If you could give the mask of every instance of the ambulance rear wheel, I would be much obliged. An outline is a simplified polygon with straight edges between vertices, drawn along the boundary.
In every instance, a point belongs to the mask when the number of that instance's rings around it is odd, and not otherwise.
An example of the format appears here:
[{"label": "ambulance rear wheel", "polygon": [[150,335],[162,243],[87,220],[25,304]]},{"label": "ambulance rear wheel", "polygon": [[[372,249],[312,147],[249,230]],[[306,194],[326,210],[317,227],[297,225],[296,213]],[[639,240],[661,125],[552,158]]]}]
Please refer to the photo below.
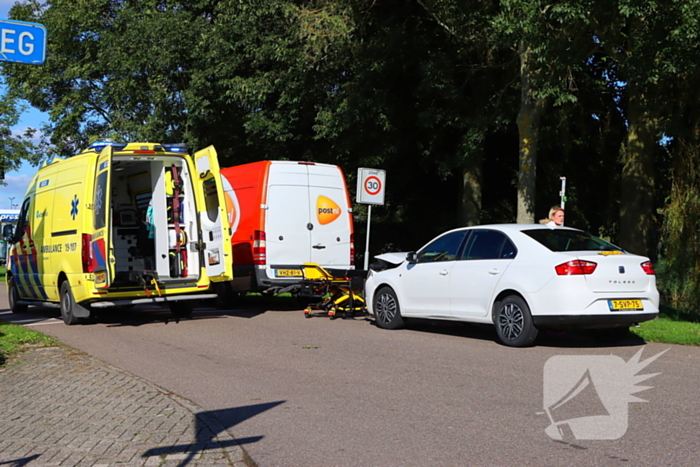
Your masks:
[{"label": "ambulance rear wheel", "polygon": [[8,298],[11,310],[14,313],[23,313],[27,311],[28,305],[18,304],[19,299],[19,295],[15,281],[13,277],[10,277],[8,284],[9,292],[9,296]]},{"label": "ambulance rear wheel", "polygon": [[69,283],[66,279],[61,285],[60,290],[60,308],[62,319],[66,325],[73,325],[78,323],[79,319],[75,316],[74,311],[76,304],[72,294],[71,288]]}]

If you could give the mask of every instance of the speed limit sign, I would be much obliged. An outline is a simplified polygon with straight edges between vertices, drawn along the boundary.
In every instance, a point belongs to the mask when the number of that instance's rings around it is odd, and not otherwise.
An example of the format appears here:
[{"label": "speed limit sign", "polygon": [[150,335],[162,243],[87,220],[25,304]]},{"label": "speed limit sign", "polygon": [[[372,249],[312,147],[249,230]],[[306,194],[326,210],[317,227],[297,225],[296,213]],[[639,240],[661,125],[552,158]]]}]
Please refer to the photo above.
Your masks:
[{"label": "speed limit sign", "polygon": [[361,204],[370,204],[383,205],[384,203],[385,183],[385,171],[382,169],[358,168],[357,202]]}]

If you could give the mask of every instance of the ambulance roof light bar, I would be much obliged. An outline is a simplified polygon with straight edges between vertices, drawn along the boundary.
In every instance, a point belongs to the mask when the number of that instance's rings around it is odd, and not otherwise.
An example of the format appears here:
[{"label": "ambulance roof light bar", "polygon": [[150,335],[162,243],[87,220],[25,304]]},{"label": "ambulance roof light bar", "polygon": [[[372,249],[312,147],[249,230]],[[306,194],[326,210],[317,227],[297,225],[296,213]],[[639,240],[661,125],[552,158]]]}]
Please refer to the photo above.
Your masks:
[{"label": "ambulance roof light bar", "polygon": [[98,141],[91,144],[89,146],[85,152],[90,151],[101,152],[106,146],[112,146],[116,150],[123,149],[126,145],[126,143],[116,143],[112,141],[106,140],[101,140],[103,141]]},{"label": "ambulance roof light bar", "polygon": [[163,144],[162,146],[166,151],[171,152],[187,153],[188,151],[187,145],[184,143],[174,143],[172,144]]},{"label": "ambulance roof light bar", "polygon": [[[152,148],[148,145],[140,147],[136,152],[143,151],[155,152],[156,151],[163,151],[179,153],[187,153],[188,149],[186,143],[176,143],[172,144],[163,144],[161,145],[157,144]],[[127,147],[128,143],[118,143],[108,140],[103,140],[92,143],[84,152],[90,151],[101,152],[106,146],[112,146],[114,150],[118,151]]]}]

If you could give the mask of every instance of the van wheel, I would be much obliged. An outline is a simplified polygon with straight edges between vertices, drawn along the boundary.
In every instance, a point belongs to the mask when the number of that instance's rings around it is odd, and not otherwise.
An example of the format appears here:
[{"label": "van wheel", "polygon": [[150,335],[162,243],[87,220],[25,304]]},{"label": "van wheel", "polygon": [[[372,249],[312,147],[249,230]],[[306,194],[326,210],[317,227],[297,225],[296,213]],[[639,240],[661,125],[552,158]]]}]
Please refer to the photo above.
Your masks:
[{"label": "van wheel", "polygon": [[182,319],[191,319],[193,314],[194,304],[190,301],[179,301],[175,302],[171,302],[169,306],[174,318],[177,320]]},{"label": "van wheel", "polygon": [[14,278],[15,277],[10,277],[8,282],[9,294],[8,301],[9,299],[10,308],[13,313],[23,313],[27,311],[28,306],[23,304],[17,304],[20,298]]},{"label": "van wheel", "polygon": [[531,345],[538,335],[538,331],[533,322],[527,303],[520,297],[516,295],[509,295],[496,304],[494,323],[499,341],[505,345],[513,347],[523,347]]},{"label": "van wheel", "polygon": [[75,316],[74,311],[76,304],[72,294],[71,288],[69,283],[66,279],[61,285],[60,290],[60,308],[62,319],[66,325],[73,325],[78,323],[79,319]]}]

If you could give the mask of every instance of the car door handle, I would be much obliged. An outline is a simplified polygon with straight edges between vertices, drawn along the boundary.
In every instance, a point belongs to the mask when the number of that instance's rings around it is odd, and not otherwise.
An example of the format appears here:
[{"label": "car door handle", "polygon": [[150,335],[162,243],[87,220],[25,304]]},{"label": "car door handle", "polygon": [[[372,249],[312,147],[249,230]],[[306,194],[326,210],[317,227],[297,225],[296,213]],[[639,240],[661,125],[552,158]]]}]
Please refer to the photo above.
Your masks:
[{"label": "car door handle", "polygon": [[444,269],[440,271],[439,274],[443,276],[447,275],[448,273],[448,271]]},{"label": "car door handle", "polygon": [[494,268],[495,269],[491,269],[489,272],[490,275],[495,275],[500,274],[500,271],[498,269]]},{"label": "car door handle", "polygon": [[318,249],[324,249],[326,248],[325,245],[318,244],[316,245],[315,245],[311,248]]}]

